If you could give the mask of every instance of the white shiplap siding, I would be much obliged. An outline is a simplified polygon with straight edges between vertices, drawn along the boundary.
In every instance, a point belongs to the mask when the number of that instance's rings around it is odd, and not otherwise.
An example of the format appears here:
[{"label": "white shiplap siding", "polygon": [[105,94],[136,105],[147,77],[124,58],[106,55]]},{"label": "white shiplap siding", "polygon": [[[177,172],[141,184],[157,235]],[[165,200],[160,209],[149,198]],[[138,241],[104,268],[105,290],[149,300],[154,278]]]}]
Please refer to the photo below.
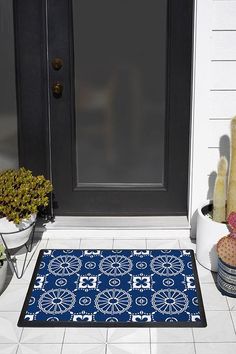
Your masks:
[{"label": "white shiplap siding", "polygon": [[236,19],[236,1],[228,0],[223,0],[219,1],[212,0],[213,4],[212,13],[212,28],[210,28],[214,31],[229,30],[235,30],[236,28],[235,17]]},{"label": "white shiplap siding", "polygon": [[[229,119],[236,114],[235,110],[236,102],[236,91],[211,91],[210,94],[209,101],[210,111],[210,115],[209,117],[211,120],[222,119],[220,120]],[[235,48],[236,46],[236,40],[235,42]]]},{"label": "white shiplap siding", "polygon": [[194,214],[198,206],[205,200],[212,197],[214,175],[220,155],[224,155],[229,156],[230,119],[236,115],[236,0],[195,0],[195,41],[194,48],[193,81],[192,134],[192,166],[190,176],[190,212],[192,217],[193,229],[193,234],[195,229],[195,219]]}]

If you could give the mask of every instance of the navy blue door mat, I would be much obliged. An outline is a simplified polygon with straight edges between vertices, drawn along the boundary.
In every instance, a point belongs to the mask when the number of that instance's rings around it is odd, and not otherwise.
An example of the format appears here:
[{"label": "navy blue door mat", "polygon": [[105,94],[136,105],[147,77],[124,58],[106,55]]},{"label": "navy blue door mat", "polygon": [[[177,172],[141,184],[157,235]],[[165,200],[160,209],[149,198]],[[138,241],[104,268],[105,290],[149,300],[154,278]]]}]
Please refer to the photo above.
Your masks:
[{"label": "navy blue door mat", "polygon": [[41,250],[35,268],[29,288],[18,323],[19,327],[206,327],[206,321],[193,250],[81,250],[75,249],[67,250],[51,249],[49,250]]}]

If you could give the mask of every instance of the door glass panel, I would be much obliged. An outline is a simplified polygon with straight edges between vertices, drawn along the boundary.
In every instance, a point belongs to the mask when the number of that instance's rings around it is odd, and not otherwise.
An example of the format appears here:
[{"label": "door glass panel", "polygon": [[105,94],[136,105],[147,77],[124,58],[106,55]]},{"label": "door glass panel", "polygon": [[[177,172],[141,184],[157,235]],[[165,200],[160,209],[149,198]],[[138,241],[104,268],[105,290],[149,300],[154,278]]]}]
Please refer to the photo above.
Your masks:
[{"label": "door glass panel", "polygon": [[75,89],[76,157],[77,184],[99,184],[103,185],[120,184],[163,184],[164,174],[165,118],[166,98],[166,59],[167,23],[167,0],[73,0],[74,55]]}]

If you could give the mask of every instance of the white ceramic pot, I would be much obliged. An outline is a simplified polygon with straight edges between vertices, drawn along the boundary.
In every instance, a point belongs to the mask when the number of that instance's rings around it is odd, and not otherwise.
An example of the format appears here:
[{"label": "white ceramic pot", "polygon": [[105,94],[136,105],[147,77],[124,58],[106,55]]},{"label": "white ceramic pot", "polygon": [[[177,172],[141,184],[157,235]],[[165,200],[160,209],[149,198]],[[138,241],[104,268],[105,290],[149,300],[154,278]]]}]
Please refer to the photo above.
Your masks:
[{"label": "white ceramic pot", "polygon": [[230,234],[226,224],[213,221],[207,214],[212,211],[213,206],[210,200],[199,207],[197,211],[197,222],[196,245],[196,254],[198,262],[203,266],[208,269],[212,271],[217,272],[218,268],[218,258],[216,250],[216,245],[219,239],[225,235]]},{"label": "white ceramic pot", "polygon": [[25,219],[19,224],[18,225],[11,221],[8,221],[7,218],[0,218],[0,232],[2,235],[6,244],[9,249],[16,248],[21,246],[27,242],[33,229],[37,214],[32,214],[30,218],[29,219]]}]

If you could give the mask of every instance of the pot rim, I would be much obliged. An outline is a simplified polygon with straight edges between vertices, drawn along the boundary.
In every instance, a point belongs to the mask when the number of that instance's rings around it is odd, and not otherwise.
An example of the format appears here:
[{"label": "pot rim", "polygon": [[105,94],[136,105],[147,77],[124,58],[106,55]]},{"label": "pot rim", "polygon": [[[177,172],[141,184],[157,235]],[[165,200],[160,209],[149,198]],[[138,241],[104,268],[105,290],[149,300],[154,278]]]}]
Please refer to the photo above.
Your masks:
[{"label": "pot rim", "polygon": [[[28,230],[31,227],[36,223],[37,217],[37,213],[33,213],[28,219],[24,219],[19,223],[21,224],[22,222],[26,223],[25,227],[22,228],[15,231],[14,230],[7,232],[1,231],[0,229],[0,235],[5,235],[16,234],[22,231]],[[12,223],[12,221],[9,221],[5,216],[2,218],[6,218],[9,223]],[[32,219],[32,221],[29,225],[29,220],[30,222]],[[1,217],[0,219],[1,221]]]},{"label": "pot rim", "polygon": [[233,266],[225,262],[218,256],[219,262],[222,262],[222,264],[229,268],[234,269],[232,270],[236,270],[236,266]]},{"label": "pot rim", "polygon": [[208,200],[206,201],[199,206],[197,210],[198,214],[198,216],[215,224],[219,225],[223,225],[227,226],[227,224],[225,223],[215,221],[205,214],[203,213],[202,209],[207,206],[213,206],[213,200]]},{"label": "pot rim", "polygon": [[204,216],[203,212],[202,214],[202,209],[207,206],[213,205],[213,200],[207,200],[205,201],[199,205],[198,209],[196,210],[200,211],[198,212]]},{"label": "pot rim", "polygon": [[34,221],[28,226],[22,229],[17,231],[7,232],[1,232],[0,230],[0,235],[2,235],[15,234],[25,231],[33,226],[36,222],[36,220]]}]

